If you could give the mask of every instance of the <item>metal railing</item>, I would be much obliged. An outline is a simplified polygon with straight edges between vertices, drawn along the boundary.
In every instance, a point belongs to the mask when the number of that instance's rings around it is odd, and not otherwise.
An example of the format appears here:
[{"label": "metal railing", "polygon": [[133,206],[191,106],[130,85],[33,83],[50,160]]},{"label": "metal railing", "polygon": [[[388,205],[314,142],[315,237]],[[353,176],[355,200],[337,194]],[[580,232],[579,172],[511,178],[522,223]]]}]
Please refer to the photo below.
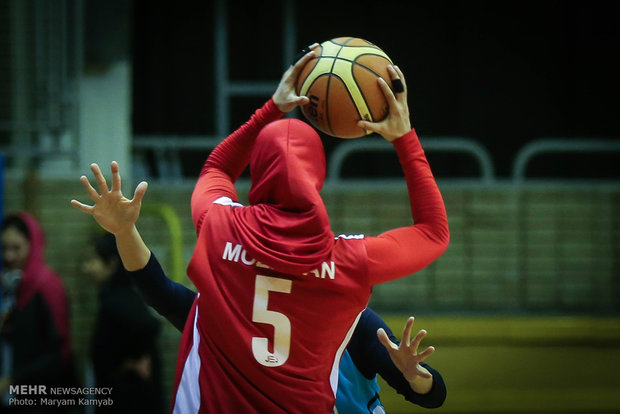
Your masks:
[{"label": "metal railing", "polygon": [[572,139],[551,139],[547,138],[532,141],[524,146],[516,155],[514,160],[511,179],[514,184],[518,184],[523,183],[526,179],[526,173],[527,167],[534,157],[544,154],[575,153],[581,152],[588,153],[620,152],[620,140],[616,139],[605,140],[595,139],[582,139],[578,140]]},{"label": "metal railing", "polygon": [[[136,164],[144,162],[143,154],[147,151],[152,151],[160,174],[158,178],[168,181],[180,181],[185,179],[182,173],[182,152],[189,150],[202,150],[206,154],[221,142],[221,138],[213,136],[187,136],[183,137],[169,136],[141,135],[134,138],[133,148],[136,155]],[[603,139],[539,139],[526,144],[515,156],[509,182],[514,185],[537,180],[526,176],[528,164],[537,156],[552,154],[585,153],[583,154],[620,152],[620,139]],[[422,145],[426,152],[460,153],[470,155],[476,162],[481,175],[474,180],[484,185],[496,183],[495,168],[490,152],[482,145],[471,139],[460,137],[431,137],[421,139]],[[344,141],[335,147],[330,157],[325,184],[336,185],[349,180],[342,177],[343,166],[349,158],[361,153],[372,153],[393,152],[394,148],[389,142],[375,137],[370,137]],[[443,180],[460,181],[459,176]],[[552,178],[553,181],[566,181],[561,178]]]},{"label": "metal railing", "polygon": [[[136,156],[134,160],[137,163],[144,163],[144,151],[152,151],[162,179],[169,181],[179,181],[184,179],[182,172],[182,151],[193,150],[202,150],[206,152],[213,149],[222,139],[212,136],[187,136],[181,137],[171,136],[139,135],[134,138],[133,147]],[[494,166],[489,152],[481,145],[470,139],[459,137],[435,137],[421,140],[425,151],[454,152],[471,155],[477,162],[480,172],[480,181],[485,184],[490,184],[494,182]],[[336,184],[342,181],[341,172],[346,159],[355,154],[366,152],[394,152],[393,144],[376,137],[344,141],[338,145],[331,155],[326,180],[326,184]],[[142,166],[138,169],[146,170],[146,167]]]},{"label": "metal railing", "polygon": [[173,136],[139,135],[134,137],[133,141],[134,163],[134,172],[139,172],[138,176],[149,178],[150,174],[148,174],[149,169],[146,165],[145,152],[152,151],[157,168],[159,172],[159,179],[167,181],[181,181],[184,179],[182,171],[182,165],[183,161],[181,152],[185,150],[204,150],[205,152],[213,149],[222,139],[211,136],[185,136],[181,137]]},{"label": "metal railing", "polygon": [[[421,140],[423,148],[427,151],[458,152],[468,154],[474,157],[478,164],[481,172],[481,180],[486,184],[491,184],[494,180],[494,168],[492,160],[487,150],[481,145],[470,139],[459,137],[435,137]],[[377,152],[394,151],[393,145],[385,140],[376,138],[362,138],[343,142],[335,149],[331,156],[327,174],[327,182],[333,184],[342,180],[341,175],[342,167],[346,159],[355,153],[366,152]]]}]

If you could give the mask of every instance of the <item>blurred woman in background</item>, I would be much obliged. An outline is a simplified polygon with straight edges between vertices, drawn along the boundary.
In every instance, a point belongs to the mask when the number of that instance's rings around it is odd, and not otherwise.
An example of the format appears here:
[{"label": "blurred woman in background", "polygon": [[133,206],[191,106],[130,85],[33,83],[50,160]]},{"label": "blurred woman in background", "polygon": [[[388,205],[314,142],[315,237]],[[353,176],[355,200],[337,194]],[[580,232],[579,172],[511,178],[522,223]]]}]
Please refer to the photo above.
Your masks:
[{"label": "blurred woman in background", "polygon": [[[72,347],[70,333],[69,312],[66,291],[60,278],[46,263],[44,257],[45,240],[43,232],[37,221],[30,215],[23,212],[5,217],[0,228],[2,257],[0,321],[0,392],[2,399],[1,408],[8,407],[9,398],[21,398],[9,394],[11,385],[44,385],[49,387],[70,385],[72,380]],[[52,408],[44,407],[29,407],[27,412],[45,412]],[[10,404],[15,411],[23,411],[25,407],[21,407],[17,404]]]}]

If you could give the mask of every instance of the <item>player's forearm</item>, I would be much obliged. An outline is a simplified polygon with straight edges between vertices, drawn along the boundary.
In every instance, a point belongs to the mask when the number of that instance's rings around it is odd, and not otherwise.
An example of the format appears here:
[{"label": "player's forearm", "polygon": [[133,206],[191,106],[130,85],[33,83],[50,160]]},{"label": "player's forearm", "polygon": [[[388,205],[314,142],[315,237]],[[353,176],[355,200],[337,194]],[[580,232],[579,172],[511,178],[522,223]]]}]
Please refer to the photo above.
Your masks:
[{"label": "player's forearm", "polygon": [[115,235],[117,247],[123,264],[126,270],[131,271],[139,270],[145,267],[149,260],[151,253],[141,237],[135,225],[126,231],[117,233]]},{"label": "player's forearm", "polygon": [[206,213],[214,199],[225,196],[237,201],[236,191],[233,185],[248,164],[255,139],[262,128],[271,121],[281,118],[283,114],[277,107],[271,98],[262,108],[258,109],[246,123],[230,135],[213,150],[205,162],[192,194],[191,205],[191,213],[195,228],[199,230]]},{"label": "player's forearm", "polygon": [[137,288],[144,298],[147,304],[173,324],[182,333],[187,318],[197,294],[179,283],[174,282],[167,277],[156,257],[155,254],[151,254],[148,262],[145,267],[134,272],[129,272]]},{"label": "player's forearm", "polygon": [[415,131],[411,131],[393,142],[398,154],[405,175],[414,225],[390,230],[377,237],[366,237],[366,241],[369,263],[369,277],[372,284],[380,283],[413,274],[427,266],[445,251],[449,242],[449,231],[446,211],[443,200]]},{"label": "player's forearm", "polygon": [[248,121],[219,144],[211,153],[207,159],[201,171],[201,175],[205,174],[209,169],[214,168],[218,169],[226,173],[230,177],[233,182],[236,181],[248,164],[255,138],[263,127],[270,122],[281,118],[283,114],[274,103],[273,99],[269,99],[263,107],[257,110]]},{"label": "player's forearm", "polygon": [[412,130],[398,140],[392,141],[395,147],[404,172],[409,194],[412,217],[416,226],[425,232],[430,239],[447,247],[449,240],[449,233],[446,209],[440,192],[415,130]]}]

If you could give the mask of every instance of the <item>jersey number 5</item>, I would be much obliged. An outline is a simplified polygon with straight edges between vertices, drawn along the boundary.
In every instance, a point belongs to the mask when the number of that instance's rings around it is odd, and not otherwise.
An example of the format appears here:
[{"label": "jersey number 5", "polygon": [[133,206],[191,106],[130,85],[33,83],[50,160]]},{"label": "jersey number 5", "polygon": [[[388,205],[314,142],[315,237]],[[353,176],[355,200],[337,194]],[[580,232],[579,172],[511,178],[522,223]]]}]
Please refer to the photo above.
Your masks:
[{"label": "jersey number 5", "polygon": [[290,351],[291,329],[290,320],[284,314],[267,309],[269,296],[269,292],[290,293],[292,284],[292,280],[281,279],[267,276],[257,275],[256,277],[252,319],[255,322],[270,324],[274,327],[273,353],[268,351],[268,338],[260,337],[252,337],[252,351],[255,358],[260,364],[269,367],[275,367],[283,365],[288,359]]}]

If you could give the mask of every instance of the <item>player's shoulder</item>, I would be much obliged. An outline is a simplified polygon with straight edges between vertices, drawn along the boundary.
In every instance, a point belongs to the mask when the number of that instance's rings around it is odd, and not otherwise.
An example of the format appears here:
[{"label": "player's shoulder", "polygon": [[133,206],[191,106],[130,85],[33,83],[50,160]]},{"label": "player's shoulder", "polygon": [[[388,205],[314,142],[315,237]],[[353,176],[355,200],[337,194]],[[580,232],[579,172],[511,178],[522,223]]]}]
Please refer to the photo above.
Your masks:
[{"label": "player's shoulder", "polygon": [[334,250],[335,252],[351,250],[357,250],[361,249],[365,251],[366,236],[363,234],[341,234],[334,237]]},{"label": "player's shoulder", "polygon": [[333,257],[336,263],[342,268],[349,268],[358,269],[364,266],[367,261],[367,253],[365,245],[365,235],[361,234],[351,235],[342,234],[334,238],[335,240],[333,251]]}]

